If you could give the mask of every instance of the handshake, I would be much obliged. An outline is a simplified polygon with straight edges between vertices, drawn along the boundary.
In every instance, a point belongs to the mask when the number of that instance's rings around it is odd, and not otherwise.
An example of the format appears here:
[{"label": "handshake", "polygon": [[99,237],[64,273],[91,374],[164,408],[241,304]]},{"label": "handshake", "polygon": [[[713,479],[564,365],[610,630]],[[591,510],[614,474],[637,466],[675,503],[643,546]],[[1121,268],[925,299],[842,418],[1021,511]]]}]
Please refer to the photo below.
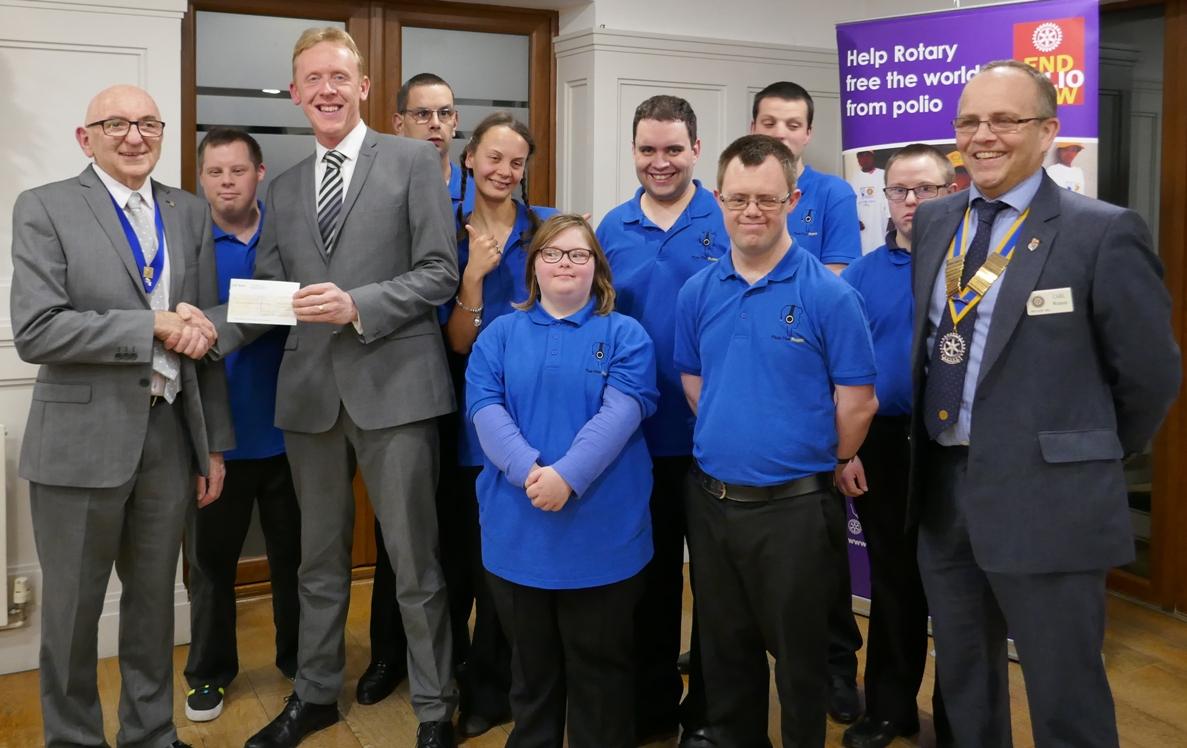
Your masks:
[{"label": "handshake", "polygon": [[162,342],[166,349],[196,360],[202,358],[217,340],[217,332],[214,326],[201,310],[187,303],[179,303],[174,311],[154,311],[154,337]]}]

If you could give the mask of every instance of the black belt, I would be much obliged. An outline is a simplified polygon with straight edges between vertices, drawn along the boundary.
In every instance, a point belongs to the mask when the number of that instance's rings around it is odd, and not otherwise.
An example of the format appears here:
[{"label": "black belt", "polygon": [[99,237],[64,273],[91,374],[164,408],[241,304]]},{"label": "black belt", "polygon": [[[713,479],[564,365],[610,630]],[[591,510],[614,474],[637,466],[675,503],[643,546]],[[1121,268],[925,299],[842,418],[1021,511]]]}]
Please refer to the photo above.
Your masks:
[{"label": "black belt", "polygon": [[826,473],[814,474],[780,484],[760,487],[726,483],[706,474],[694,463],[693,474],[700,487],[708,494],[720,500],[727,500],[746,503],[775,501],[830,490],[833,484],[833,475]]}]

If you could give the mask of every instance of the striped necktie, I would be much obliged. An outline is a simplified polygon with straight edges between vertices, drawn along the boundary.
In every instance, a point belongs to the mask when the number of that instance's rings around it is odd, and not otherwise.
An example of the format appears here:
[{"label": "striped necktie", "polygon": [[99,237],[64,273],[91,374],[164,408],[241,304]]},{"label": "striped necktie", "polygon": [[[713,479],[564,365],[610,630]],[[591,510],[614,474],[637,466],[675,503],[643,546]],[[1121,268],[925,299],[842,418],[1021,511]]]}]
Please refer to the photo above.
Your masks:
[{"label": "striped necktie", "polygon": [[318,226],[327,255],[332,252],[339,228],[339,215],[341,211],[343,196],[343,183],[341,167],[346,158],[342,153],[335,150],[328,150],[324,156],[325,170],[318,193],[317,208]]}]

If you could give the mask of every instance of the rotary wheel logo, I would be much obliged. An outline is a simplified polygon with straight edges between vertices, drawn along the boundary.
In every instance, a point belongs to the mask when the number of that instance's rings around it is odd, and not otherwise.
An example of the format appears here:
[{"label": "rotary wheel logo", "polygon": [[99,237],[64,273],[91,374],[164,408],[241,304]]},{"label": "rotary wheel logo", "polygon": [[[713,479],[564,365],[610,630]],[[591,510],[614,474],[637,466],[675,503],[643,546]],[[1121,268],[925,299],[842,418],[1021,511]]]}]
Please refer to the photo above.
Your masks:
[{"label": "rotary wheel logo", "polygon": [[967,345],[962,336],[954,331],[948,333],[942,337],[939,345],[939,349],[941,361],[946,364],[953,365],[958,364],[962,361],[967,349]]},{"label": "rotary wheel logo", "polygon": [[855,518],[849,518],[847,525],[849,533],[853,535],[860,535],[862,532],[862,526],[859,520]]},{"label": "rotary wheel logo", "polygon": [[1059,47],[1063,40],[1063,34],[1062,30],[1058,24],[1051,22],[1045,22],[1036,27],[1032,35],[1032,42],[1036,50],[1046,53],[1051,52]]}]

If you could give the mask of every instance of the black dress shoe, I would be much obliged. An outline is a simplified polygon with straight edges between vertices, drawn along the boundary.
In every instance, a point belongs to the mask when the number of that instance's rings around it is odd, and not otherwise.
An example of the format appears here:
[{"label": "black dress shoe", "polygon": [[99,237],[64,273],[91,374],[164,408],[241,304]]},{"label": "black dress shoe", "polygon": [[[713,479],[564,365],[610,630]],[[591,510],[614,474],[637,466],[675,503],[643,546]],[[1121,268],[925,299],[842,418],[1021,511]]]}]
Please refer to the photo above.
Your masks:
[{"label": "black dress shoe", "polygon": [[314,732],[328,727],[338,722],[340,718],[336,704],[315,704],[301,701],[295,693],[288,697],[284,708],[274,720],[250,738],[245,744],[245,748],[294,748],[306,737]]},{"label": "black dress shoe", "polygon": [[712,738],[708,728],[698,728],[693,730],[685,730],[681,737],[679,744],[679,748],[716,748],[717,744]]},{"label": "black dress shoe", "polygon": [[830,690],[828,702],[828,714],[837,722],[843,724],[853,723],[862,714],[856,684],[843,678],[833,677],[830,681]]},{"label": "black dress shoe", "polygon": [[378,660],[370,663],[368,667],[358,681],[356,693],[356,699],[359,704],[366,705],[376,704],[389,696],[406,676],[406,664]]},{"label": "black dress shoe", "polygon": [[462,738],[477,737],[506,722],[510,721],[510,714],[492,717],[476,713],[468,713],[460,716],[458,723],[458,732]]},{"label": "black dress shoe", "polygon": [[452,723],[448,721],[438,721],[436,722],[423,722],[418,726],[416,748],[456,748]]},{"label": "black dress shoe", "polygon": [[916,734],[919,730],[917,724],[903,728],[889,721],[877,719],[866,715],[846,729],[843,736],[842,743],[847,748],[883,748],[892,742],[898,737],[905,737]]}]

